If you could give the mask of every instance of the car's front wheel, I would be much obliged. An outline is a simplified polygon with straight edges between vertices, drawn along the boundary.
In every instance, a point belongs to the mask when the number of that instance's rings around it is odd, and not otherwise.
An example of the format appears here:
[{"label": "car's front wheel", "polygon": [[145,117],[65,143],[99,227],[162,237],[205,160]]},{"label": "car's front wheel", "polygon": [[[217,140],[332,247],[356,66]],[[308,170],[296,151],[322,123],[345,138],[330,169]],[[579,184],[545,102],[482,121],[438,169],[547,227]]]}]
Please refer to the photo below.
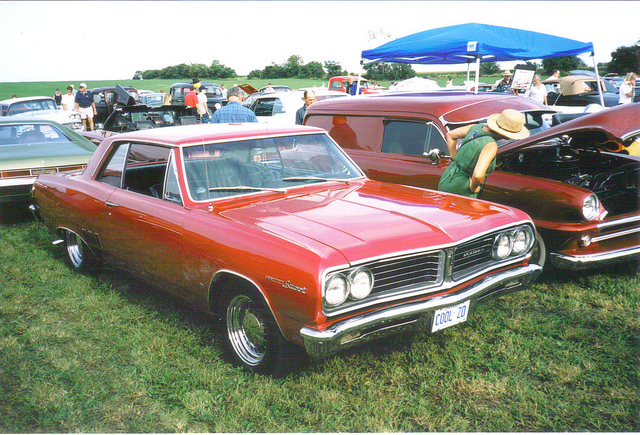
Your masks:
[{"label": "car's front wheel", "polygon": [[97,259],[89,249],[79,235],[71,231],[65,231],[64,239],[65,253],[65,259],[70,268],[78,272],[87,272],[93,270],[97,263]]},{"label": "car's front wheel", "polygon": [[226,298],[224,310],[224,337],[228,348],[237,363],[247,370],[265,374],[273,374],[277,376],[287,375],[296,359],[297,348],[285,340],[278,327],[265,302],[254,292],[245,290],[238,293],[231,294]]},{"label": "car's front wheel", "polygon": [[536,243],[532,251],[532,255],[529,263],[538,265],[543,268],[546,263],[547,255],[546,246],[542,237],[538,234]]}]

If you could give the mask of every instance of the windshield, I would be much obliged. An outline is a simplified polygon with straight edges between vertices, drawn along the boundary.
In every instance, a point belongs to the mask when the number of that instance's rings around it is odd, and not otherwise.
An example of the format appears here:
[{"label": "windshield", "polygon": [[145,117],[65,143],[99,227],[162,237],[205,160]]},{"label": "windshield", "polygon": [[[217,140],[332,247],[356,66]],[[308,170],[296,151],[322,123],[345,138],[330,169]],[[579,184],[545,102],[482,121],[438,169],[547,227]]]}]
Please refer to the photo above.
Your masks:
[{"label": "windshield", "polygon": [[7,145],[41,143],[69,143],[71,141],[61,130],[54,126],[49,124],[36,124],[26,123],[22,124],[0,125],[0,146]]},{"label": "windshield", "polygon": [[7,115],[15,115],[27,112],[46,110],[57,110],[57,107],[53,99],[44,99],[40,100],[35,100],[23,101],[12,103],[9,107]]},{"label": "windshield", "polygon": [[183,148],[183,159],[189,194],[194,201],[203,201],[215,198],[242,195],[258,191],[275,191],[284,193],[292,187],[335,180],[344,182],[364,176],[361,172],[325,134],[312,134],[264,138],[193,146]]}]

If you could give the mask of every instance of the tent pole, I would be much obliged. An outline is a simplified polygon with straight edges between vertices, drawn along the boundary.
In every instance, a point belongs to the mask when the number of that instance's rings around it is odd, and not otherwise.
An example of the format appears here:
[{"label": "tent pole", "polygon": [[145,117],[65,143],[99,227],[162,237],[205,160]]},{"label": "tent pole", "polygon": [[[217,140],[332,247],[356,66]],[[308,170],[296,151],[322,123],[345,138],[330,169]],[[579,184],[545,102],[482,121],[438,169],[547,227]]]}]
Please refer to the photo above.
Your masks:
[{"label": "tent pole", "polygon": [[361,65],[359,69],[358,78],[358,80],[356,86],[356,91],[355,96],[358,96],[359,94],[359,84],[361,79],[363,66],[363,59],[361,59],[360,64]]},{"label": "tent pole", "polygon": [[467,69],[466,86],[466,91],[468,91],[470,90],[469,86],[470,70],[470,61],[467,61]]},{"label": "tent pole", "polygon": [[594,70],[596,75],[596,81],[599,92],[600,104],[601,102],[602,109],[605,109],[603,94],[602,88],[601,86],[600,79],[598,71],[597,64],[595,57],[594,52],[592,52],[591,55],[593,59],[594,66]]},{"label": "tent pole", "polygon": [[480,60],[480,56],[477,56],[476,59],[476,65],[475,84],[475,94],[478,94],[479,82],[479,78]]}]

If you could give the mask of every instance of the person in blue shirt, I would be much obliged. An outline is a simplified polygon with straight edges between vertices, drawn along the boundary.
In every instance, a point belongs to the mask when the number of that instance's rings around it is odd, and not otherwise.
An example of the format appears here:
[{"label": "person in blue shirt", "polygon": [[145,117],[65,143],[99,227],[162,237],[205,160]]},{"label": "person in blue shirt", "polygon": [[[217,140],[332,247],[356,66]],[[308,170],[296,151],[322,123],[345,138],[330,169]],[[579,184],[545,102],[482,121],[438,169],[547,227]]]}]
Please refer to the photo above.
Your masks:
[{"label": "person in blue shirt", "polygon": [[75,100],[76,111],[80,113],[83,124],[84,131],[87,131],[87,119],[89,124],[90,130],[94,130],[93,116],[98,113],[91,93],[87,92],[86,85],[85,83],[80,83],[80,91],[76,93]]},{"label": "person in blue shirt", "polygon": [[242,92],[240,88],[236,86],[234,86],[228,90],[227,95],[228,103],[221,108],[215,111],[211,119],[211,123],[235,123],[258,122],[257,118],[254,112],[247,108],[242,106],[240,96]]},{"label": "person in blue shirt", "polygon": [[354,83],[353,79],[352,77],[348,77],[348,79],[346,87],[346,93],[354,96],[363,93],[363,91],[362,87],[358,86],[358,82]]},{"label": "person in blue shirt", "polygon": [[316,99],[315,92],[312,90],[305,90],[303,95],[304,97],[304,104],[301,108],[297,110],[296,114],[295,123],[301,125],[303,124],[304,118],[306,111],[307,107],[312,104],[315,103]]}]

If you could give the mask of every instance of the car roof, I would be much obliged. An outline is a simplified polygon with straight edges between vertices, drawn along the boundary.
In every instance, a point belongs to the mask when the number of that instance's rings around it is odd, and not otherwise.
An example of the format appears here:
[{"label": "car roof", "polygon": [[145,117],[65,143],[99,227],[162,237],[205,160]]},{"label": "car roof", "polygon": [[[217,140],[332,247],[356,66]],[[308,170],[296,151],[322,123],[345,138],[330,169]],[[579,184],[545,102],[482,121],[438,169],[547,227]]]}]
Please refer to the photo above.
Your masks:
[{"label": "car roof", "polygon": [[[92,88],[89,90],[93,93],[94,92],[102,92],[108,90],[114,90],[117,88],[114,86],[105,86],[103,87],[98,87]],[[137,89],[131,86],[125,86],[119,85],[123,88],[128,91],[130,90],[135,91],[137,91]]]},{"label": "car roof", "polygon": [[113,140],[141,140],[154,142],[172,146],[190,145],[198,143],[248,139],[259,137],[317,133],[326,133],[323,129],[307,126],[294,125],[283,127],[276,127],[260,123],[239,123],[235,124],[201,124],[153,129],[149,129],[112,136]]},{"label": "car roof", "polygon": [[53,125],[57,127],[61,127],[66,128],[57,122],[43,119],[25,120],[3,120],[2,121],[0,117],[0,125],[22,125],[45,124],[49,124]]},{"label": "car roof", "polygon": [[44,96],[33,96],[29,97],[22,97],[7,99],[0,101],[0,104],[10,104],[18,102],[31,101],[36,100],[40,100],[44,99],[49,100],[53,100],[53,98],[52,97]]},{"label": "car roof", "polygon": [[437,92],[390,92],[355,98],[346,98],[325,99],[307,107],[307,114],[356,115],[368,115],[381,114],[391,117],[400,113],[406,117],[425,118],[424,114],[428,114],[441,120],[442,124],[454,124],[469,123],[484,119],[494,113],[499,113],[509,108],[525,112],[539,111],[552,113],[556,111],[531,99],[509,94],[493,93],[484,93],[474,94],[466,92],[446,91]]},{"label": "car roof", "polygon": [[355,80],[358,81],[358,80],[363,81],[368,81],[369,80],[363,77],[353,76],[335,76],[331,78],[333,79],[346,80],[348,80],[349,77],[351,77]]},{"label": "car roof", "polygon": [[[171,87],[189,87],[195,83],[192,82],[177,82],[173,84],[172,83]],[[201,85],[206,87],[209,86],[215,86],[219,87],[219,85],[213,82],[204,81],[200,81]]]},{"label": "car roof", "polygon": [[[597,77],[573,75],[557,78],[553,77],[545,80],[541,83],[546,84],[551,84],[558,83],[564,95],[576,95],[586,93],[582,85],[585,82],[595,82]],[[607,89],[604,78],[600,78],[600,82],[603,89]],[[597,88],[591,91],[597,92]]]}]

